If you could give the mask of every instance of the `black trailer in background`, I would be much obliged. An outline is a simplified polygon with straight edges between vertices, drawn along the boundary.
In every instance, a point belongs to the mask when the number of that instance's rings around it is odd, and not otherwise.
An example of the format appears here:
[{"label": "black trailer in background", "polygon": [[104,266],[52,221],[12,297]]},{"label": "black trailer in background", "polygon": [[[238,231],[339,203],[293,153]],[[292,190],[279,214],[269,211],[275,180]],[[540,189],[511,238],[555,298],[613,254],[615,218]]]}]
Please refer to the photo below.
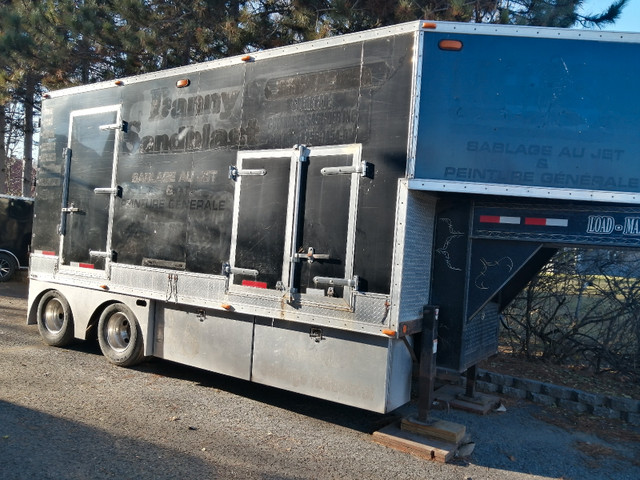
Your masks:
[{"label": "black trailer in background", "polygon": [[0,282],[9,281],[17,270],[28,268],[29,251],[31,240],[33,217],[33,199],[13,196],[0,195]]}]

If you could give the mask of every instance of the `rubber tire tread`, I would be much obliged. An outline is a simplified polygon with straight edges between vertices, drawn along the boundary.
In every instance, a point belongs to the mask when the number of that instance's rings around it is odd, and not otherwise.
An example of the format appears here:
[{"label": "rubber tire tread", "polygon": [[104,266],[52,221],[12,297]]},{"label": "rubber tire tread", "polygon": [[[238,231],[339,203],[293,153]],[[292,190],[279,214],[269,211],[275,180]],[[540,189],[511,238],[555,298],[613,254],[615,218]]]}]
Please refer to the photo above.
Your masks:
[{"label": "rubber tire tread", "polygon": [[0,273],[0,282],[5,282],[10,280],[13,276],[17,269],[17,265],[15,260],[12,256],[5,253],[0,253],[0,261],[6,262],[8,265],[8,271],[4,274]]},{"label": "rubber tire tread", "polygon": [[[66,298],[57,290],[52,290],[45,293],[39,300],[37,310],[37,323],[39,332],[44,342],[48,345],[58,347],[64,347],[70,345],[74,340],[74,324],[72,311]],[[42,313],[49,301],[56,299],[63,307],[63,313],[64,317],[62,326],[58,332],[52,332],[45,326],[42,320]]]},{"label": "rubber tire tread", "polygon": [[[125,305],[121,303],[115,303],[107,307],[102,313],[98,322],[98,341],[102,352],[109,362],[115,365],[125,367],[133,366],[139,363],[144,359],[143,338],[139,323],[134,313]],[[131,326],[131,335],[129,343],[124,351],[117,351],[112,348],[105,337],[104,331],[106,323],[112,315],[118,313],[122,313],[126,315]]]}]

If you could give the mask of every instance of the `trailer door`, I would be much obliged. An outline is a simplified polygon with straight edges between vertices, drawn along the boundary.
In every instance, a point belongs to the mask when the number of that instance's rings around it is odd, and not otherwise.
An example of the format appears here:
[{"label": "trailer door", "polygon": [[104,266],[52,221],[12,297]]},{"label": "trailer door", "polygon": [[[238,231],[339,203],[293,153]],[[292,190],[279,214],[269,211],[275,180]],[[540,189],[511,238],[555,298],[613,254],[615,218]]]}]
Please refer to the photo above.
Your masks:
[{"label": "trailer door", "polygon": [[366,173],[362,161],[360,144],[330,147],[297,147],[293,150],[280,150],[257,152],[239,152],[237,167],[232,168],[232,176],[237,182],[235,199],[233,239],[228,269],[232,279],[231,285],[277,290],[303,301],[350,306],[351,292],[358,285],[353,266],[358,179]]},{"label": "trailer door", "polygon": [[66,153],[60,225],[62,265],[103,270],[112,258],[111,245],[111,230],[115,198],[120,192],[115,182],[118,148],[124,127],[120,114],[120,106],[115,105],[104,107],[73,111],[70,116],[69,138]]}]

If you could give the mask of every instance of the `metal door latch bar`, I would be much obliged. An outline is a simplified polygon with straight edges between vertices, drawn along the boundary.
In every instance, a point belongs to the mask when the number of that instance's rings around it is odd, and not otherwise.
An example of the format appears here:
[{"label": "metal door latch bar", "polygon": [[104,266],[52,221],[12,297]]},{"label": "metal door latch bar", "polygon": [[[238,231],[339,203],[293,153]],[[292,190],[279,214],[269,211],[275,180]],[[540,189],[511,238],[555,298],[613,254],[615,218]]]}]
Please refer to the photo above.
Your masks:
[{"label": "metal door latch bar", "polygon": [[224,263],[222,273],[227,276],[231,274],[237,274],[241,275],[257,277],[259,274],[259,270],[252,269],[233,267],[229,263]]},{"label": "metal door latch bar", "polygon": [[99,126],[99,130],[103,131],[107,131],[120,130],[126,133],[128,132],[128,122],[124,121],[120,123],[107,124]]},{"label": "metal door latch bar", "polygon": [[325,277],[317,276],[313,278],[314,284],[318,285],[341,286],[351,287],[352,288],[357,289],[358,283],[358,276],[354,276],[352,279],[342,278]]},{"label": "metal door latch bar", "polygon": [[361,161],[359,165],[355,165],[332,167],[326,167],[321,169],[321,174],[324,176],[337,175],[358,173],[363,177],[367,176],[368,169],[370,164],[365,161]]},{"label": "metal door latch bar", "polygon": [[229,166],[229,178],[233,180],[237,180],[237,177],[242,176],[263,176],[267,174],[267,169],[239,169],[235,166]]},{"label": "metal door latch bar", "polygon": [[89,253],[90,257],[104,258],[112,261],[116,261],[117,257],[117,255],[116,251],[111,251],[109,252],[105,251],[89,250]]},{"label": "metal door latch bar", "polygon": [[94,188],[94,194],[102,194],[113,195],[121,198],[123,190],[121,186],[117,186],[113,188],[109,187],[104,187]]}]

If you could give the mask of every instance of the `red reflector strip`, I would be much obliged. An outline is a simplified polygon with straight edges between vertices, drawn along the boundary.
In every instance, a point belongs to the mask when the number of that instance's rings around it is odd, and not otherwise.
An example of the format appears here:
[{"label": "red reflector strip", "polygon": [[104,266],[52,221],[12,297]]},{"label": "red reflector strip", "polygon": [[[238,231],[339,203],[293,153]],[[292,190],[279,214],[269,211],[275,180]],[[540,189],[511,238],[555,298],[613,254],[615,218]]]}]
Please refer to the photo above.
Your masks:
[{"label": "red reflector strip", "polygon": [[55,256],[55,252],[53,251],[37,251],[34,253],[38,253],[44,255]]},{"label": "red reflector strip", "polygon": [[267,283],[265,282],[253,281],[247,280],[243,280],[242,283],[243,286],[247,286],[251,287],[267,289]]},{"label": "red reflector strip", "polygon": [[69,266],[83,268],[93,269],[96,267],[92,264],[85,263],[71,262]]},{"label": "red reflector strip", "polygon": [[564,227],[568,227],[568,219],[548,218],[542,218],[527,217],[525,220],[525,225],[547,226]]},{"label": "red reflector strip", "polygon": [[495,216],[487,215],[482,215],[478,218],[480,223],[486,223],[507,224],[520,224],[520,217]]}]

